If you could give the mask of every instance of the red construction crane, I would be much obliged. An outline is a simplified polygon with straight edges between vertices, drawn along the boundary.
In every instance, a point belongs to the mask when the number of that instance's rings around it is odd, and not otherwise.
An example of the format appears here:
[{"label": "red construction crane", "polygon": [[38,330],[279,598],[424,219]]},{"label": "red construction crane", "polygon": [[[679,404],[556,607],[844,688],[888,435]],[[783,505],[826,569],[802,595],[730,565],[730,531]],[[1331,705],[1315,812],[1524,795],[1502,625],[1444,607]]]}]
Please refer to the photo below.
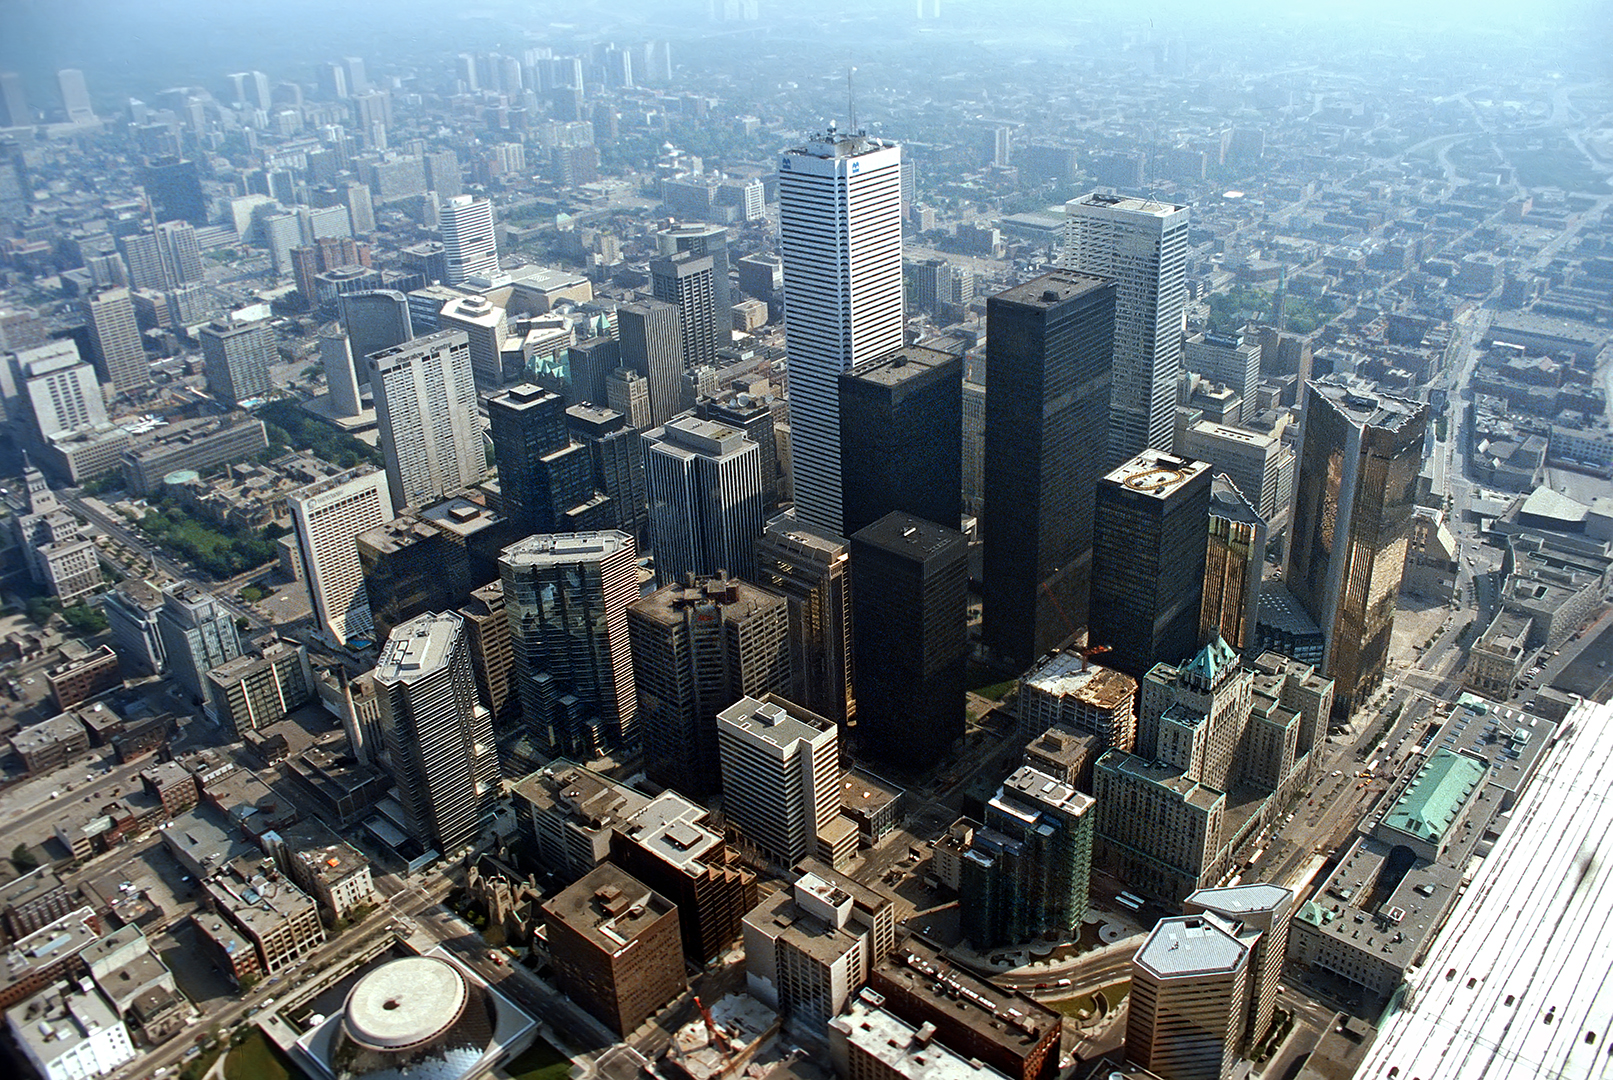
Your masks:
[{"label": "red construction crane", "polygon": [[712,1044],[718,1047],[725,1057],[731,1052],[732,1048],[728,1039],[717,1026],[708,1007],[704,1005],[699,996],[695,996],[693,1000],[702,1017]]},{"label": "red construction crane", "polygon": [[[1068,618],[1046,581],[1042,581],[1041,589],[1047,596],[1065,625],[1069,636],[1073,638],[1076,632],[1075,628]],[[1082,658],[1082,671],[1086,672],[1088,659],[1092,656],[1099,655],[1110,651],[1110,647],[1106,645],[1095,645],[1083,648],[1072,647],[1071,651],[1079,653]]]}]

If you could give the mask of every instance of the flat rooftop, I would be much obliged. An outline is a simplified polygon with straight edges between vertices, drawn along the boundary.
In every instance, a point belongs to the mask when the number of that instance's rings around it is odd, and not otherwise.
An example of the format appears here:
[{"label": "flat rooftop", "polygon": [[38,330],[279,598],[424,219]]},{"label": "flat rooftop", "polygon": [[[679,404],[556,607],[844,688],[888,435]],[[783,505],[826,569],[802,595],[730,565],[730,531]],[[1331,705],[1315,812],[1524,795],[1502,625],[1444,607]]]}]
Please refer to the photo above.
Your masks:
[{"label": "flat rooftop", "polygon": [[879,978],[945,1011],[950,1020],[986,1037],[989,1041],[1025,1052],[1036,1046],[1050,1029],[1062,1026],[1062,1015],[1022,994],[1000,988],[952,964],[935,949],[916,938],[909,938],[897,947],[896,951],[877,965]]},{"label": "flat rooftop", "polygon": [[860,364],[850,370],[845,377],[861,382],[884,387],[894,387],[929,376],[944,369],[947,365],[959,363],[959,359],[952,354],[916,345],[907,345]]},{"label": "flat rooftop", "polygon": [[543,905],[545,913],[563,923],[605,952],[614,954],[624,949],[646,929],[666,914],[675,910],[675,905],[613,864],[603,863]]},{"label": "flat rooftop", "polygon": [[463,622],[457,614],[440,614],[426,614],[394,627],[391,635],[383,646],[375,671],[375,678],[380,684],[410,683],[443,667],[448,661],[455,633]]},{"label": "flat rooftop", "polygon": [[1129,676],[1084,660],[1078,653],[1060,652],[1024,678],[1024,684],[1046,693],[1058,696],[1072,695],[1098,708],[1112,709],[1124,704],[1137,690],[1137,682]]},{"label": "flat rooftop", "polygon": [[1212,470],[1214,466],[1209,463],[1169,454],[1153,449],[1146,449],[1105,476],[1103,481],[1163,501],[1169,498],[1199,476]]},{"label": "flat rooftop", "polygon": [[1378,391],[1373,383],[1350,376],[1329,375],[1311,382],[1309,386],[1312,393],[1318,394],[1332,402],[1335,408],[1358,426],[1367,426],[1394,430],[1427,411],[1427,405]]},{"label": "flat rooftop", "polygon": [[1246,963],[1249,950],[1220,920],[1210,914],[1165,918],[1156,925],[1134,957],[1134,963],[1163,978],[1202,976],[1233,972]]},{"label": "flat rooftop", "polygon": [[768,696],[774,700],[762,701],[746,696],[718,714],[719,723],[725,722],[761,740],[786,749],[801,740],[810,742],[828,731],[834,730],[834,724],[772,695]]},{"label": "flat rooftop", "polygon": [[566,534],[533,535],[502,550],[501,561],[507,560],[517,566],[536,566],[599,559],[625,550],[632,551],[632,538],[628,534],[615,530]]},{"label": "flat rooftop", "polygon": [[1111,284],[1107,279],[1068,270],[1058,270],[1046,273],[996,294],[991,300],[1035,308],[1045,309],[1102,289]]}]

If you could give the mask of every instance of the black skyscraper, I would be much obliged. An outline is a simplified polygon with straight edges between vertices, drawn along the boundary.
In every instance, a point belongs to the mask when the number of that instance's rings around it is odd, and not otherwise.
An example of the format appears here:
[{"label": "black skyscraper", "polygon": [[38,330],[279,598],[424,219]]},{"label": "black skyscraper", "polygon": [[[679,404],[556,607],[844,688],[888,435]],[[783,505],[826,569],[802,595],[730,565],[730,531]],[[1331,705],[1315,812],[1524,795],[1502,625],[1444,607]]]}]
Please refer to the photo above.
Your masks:
[{"label": "black skyscraper", "polygon": [[851,536],[854,660],[857,707],[856,742],[861,753],[919,769],[939,759],[964,732],[964,694],[969,544],[960,532],[907,514],[891,513]]},{"label": "black skyscraper", "polygon": [[962,358],[936,350],[907,346],[841,374],[839,391],[843,527],[849,535],[896,510],[955,530],[960,521],[961,489]]},{"label": "black skyscraper", "polygon": [[676,306],[657,300],[644,300],[619,306],[617,312],[622,364],[636,370],[647,380],[650,398],[650,426],[662,425],[679,411],[683,365],[680,317]]},{"label": "black skyscraper", "polygon": [[640,433],[628,425],[623,414],[609,408],[587,405],[574,405],[566,410],[566,423],[572,439],[588,447],[591,457],[594,487],[609,497],[614,527],[639,538],[643,538],[648,521],[643,452]]},{"label": "black skyscraper", "polygon": [[152,203],[157,221],[184,220],[196,226],[204,226],[208,223],[207,206],[202,189],[199,171],[195,160],[170,158],[154,158],[146,162],[141,171],[141,183]]},{"label": "black skyscraper", "polygon": [[1198,651],[1198,624],[1205,570],[1213,468],[1209,463],[1179,458],[1150,448],[1106,475],[1098,485],[1094,526],[1089,644],[1110,646],[1105,664],[1141,680],[1156,662],[1179,664]]},{"label": "black skyscraper", "polygon": [[1115,321],[1115,284],[1066,270],[1035,278],[989,299],[984,434],[983,593],[984,641],[1010,670],[1024,670],[1086,622],[1091,561],[1094,491],[1104,471]]},{"label": "black skyscraper", "polygon": [[588,447],[571,442],[567,428],[564,398],[531,384],[521,384],[488,401],[492,442],[499,467],[504,516],[522,533],[567,533],[587,529],[610,527],[604,499],[594,499],[593,461]]}]

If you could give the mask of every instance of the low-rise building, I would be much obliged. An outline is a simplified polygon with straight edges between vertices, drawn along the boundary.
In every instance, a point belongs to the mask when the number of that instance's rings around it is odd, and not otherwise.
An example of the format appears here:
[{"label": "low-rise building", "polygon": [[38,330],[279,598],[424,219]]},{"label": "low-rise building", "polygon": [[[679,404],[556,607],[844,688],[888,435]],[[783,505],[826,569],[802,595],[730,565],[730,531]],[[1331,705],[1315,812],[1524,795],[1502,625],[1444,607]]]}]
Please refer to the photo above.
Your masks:
[{"label": "low-rise building", "polygon": [[199,418],[162,427],[132,443],[121,455],[121,468],[131,494],[144,496],[156,489],[170,473],[183,470],[202,470],[217,464],[248,459],[268,447],[267,434],[262,421],[241,413],[233,413],[227,416]]},{"label": "low-rise building", "polygon": [[49,772],[88,750],[90,745],[89,733],[80,719],[71,713],[64,713],[18,731],[9,740],[12,750],[22,761],[30,774],[36,776]]},{"label": "low-rise building", "polygon": [[100,936],[101,922],[90,907],[82,906],[48,923],[32,933],[20,938],[4,953],[0,975],[0,1009],[9,1009],[60,978],[77,976],[85,970],[79,954]]},{"label": "low-rise building", "polygon": [[387,776],[349,754],[338,754],[325,747],[314,746],[282,763],[283,774],[292,778],[300,790],[308,795],[323,816],[344,828],[362,820],[391,784]]},{"label": "low-rise building", "polygon": [[95,989],[78,990],[69,982],[59,982],[6,1011],[7,1020],[15,1045],[44,1080],[77,1080],[108,1075],[135,1058],[135,1049],[123,1021]]},{"label": "low-rise building", "polygon": [[1501,611],[1475,642],[1470,652],[1465,681],[1468,687],[1496,701],[1507,701],[1527,665],[1539,651],[1529,646],[1533,619],[1517,611]]},{"label": "low-rise building", "polygon": [[602,864],[543,905],[552,965],[560,990],[624,1038],[686,988],[677,906],[612,864]]},{"label": "low-rise building", "polygon": [[866,989],[850,1002],[847,1011],[827,1022],[831,1059],[837,1076],[860,1080],[1002,1080],[1004,1075],[980,1061],[966,1057],[934,1042],[934,1026],[928,1023],[915,1027],[884,1010],[881,996]]},{"label": "low-rise building", "polygon": [[46,677],[58,709],[67,710],[93,697],[122,685],[118,655],[110,645],[104,644],[85,655],[67,662],[49,671]]},{"label": "low-rise building", "polygon": [[274,974],[307,954],[325,940],[325,930],[314,901],[278,872],[271,876],[256,872],[248,874],[238,860],[229,871],[204,883],[203,890],[211,906],[252,945],[264,972]]},{"label": "low-rise building", "polygon": [[165,817],[172,818],[196,806],[199,800],[199,790],[196,777],[179,763],[170,761],[151,766],[141,771],[140,778],[143,788],[160,801]]},{"label": "low-rise building", "polygon": [[263,838],[264,849],[304,892],[313,897],[332,920],[345,918],[357,907],[376,902],[370,862],[364,854],[315,819],[309,819],[280,831],[268,832]]},{"label": "low-rise building", "polygon": [[856,883],[815,860],[806,860],[796,868],[801,873],[791,890],[781,890],[760,903],[743,920],[747,981],[751,995],[779,1012],[786,1021],[808,1030],[820,1030],[867,981],[869,971],[894,949],[894,905],[888,897]]},{"label": "low-rise building", "polygon": [[1051,1080],[1059,1074],[1062,1015],[1022,993],[1000,988],[952,964],[934,948],[916,938],[909,938],[871,971],[867,988],[882,997],[884,1010],[917,1028],[932,1027],[936,1041],[967,1059],[980,1061],[1013,1080]]}]

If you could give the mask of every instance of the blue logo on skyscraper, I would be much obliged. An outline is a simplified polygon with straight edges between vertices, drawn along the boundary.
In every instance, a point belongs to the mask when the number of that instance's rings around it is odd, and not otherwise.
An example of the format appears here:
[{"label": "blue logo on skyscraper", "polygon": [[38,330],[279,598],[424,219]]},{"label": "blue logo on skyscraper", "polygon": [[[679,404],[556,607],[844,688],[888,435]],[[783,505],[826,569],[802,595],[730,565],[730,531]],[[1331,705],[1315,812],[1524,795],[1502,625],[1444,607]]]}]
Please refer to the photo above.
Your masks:
[{"label": "blue logo on skyscraper", "polygon": [[792,160],[788,157],[781,159],[781,169],[785,169],[787,170],[792,168]]},{"label": "blue logo on skyscraper", "polygon": [[851,164],[851,171],[854,175],[860,171],[860,162],[854,161]]}]

